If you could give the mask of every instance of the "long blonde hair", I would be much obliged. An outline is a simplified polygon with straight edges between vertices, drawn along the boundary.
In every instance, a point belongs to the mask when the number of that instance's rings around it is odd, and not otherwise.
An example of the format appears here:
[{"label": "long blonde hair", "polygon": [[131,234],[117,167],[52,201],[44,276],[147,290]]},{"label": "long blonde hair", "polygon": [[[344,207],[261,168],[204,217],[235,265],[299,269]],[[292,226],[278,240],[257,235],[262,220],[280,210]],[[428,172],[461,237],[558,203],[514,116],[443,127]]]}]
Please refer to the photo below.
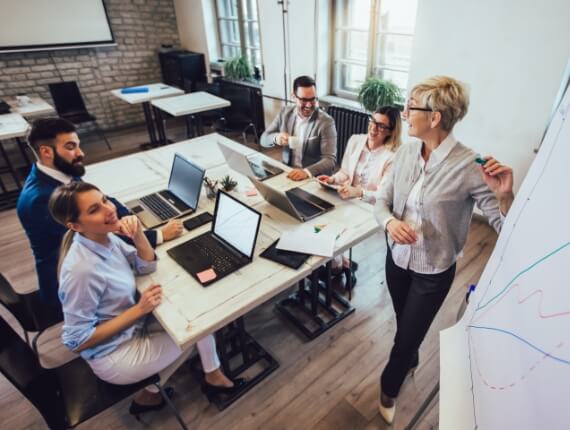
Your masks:
[{"label": "long blonde hair", "polygon": [[[55,189],[51,196],[48,204],[49,210],[52,216],[56,221],[64,226],[78,221],[80,211],[77,202],[77,195],[81,193],[94,190],[99,191],[97,187],[89,183],[78,181],[73,181],[69,183],[62,185]],[[73,242],[75,231],[68,229],[63,238],[60,248],[57,271],[59,275],[62,264]]]}]

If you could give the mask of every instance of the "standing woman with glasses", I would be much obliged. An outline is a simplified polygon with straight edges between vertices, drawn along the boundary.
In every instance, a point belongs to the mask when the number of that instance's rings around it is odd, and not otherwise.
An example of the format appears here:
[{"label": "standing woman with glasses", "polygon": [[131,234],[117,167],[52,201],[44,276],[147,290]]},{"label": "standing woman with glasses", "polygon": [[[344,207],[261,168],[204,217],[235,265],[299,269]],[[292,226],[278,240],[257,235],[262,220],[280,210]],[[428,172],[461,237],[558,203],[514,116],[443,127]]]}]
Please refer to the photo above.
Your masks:
[{"label": "standing woman with glasses", "polygon": [[468,94],[463,84],[451,77],[438,76],[427,79],[413,88],[403,115],[409,125],[409,135],[420,140],[402,146],[396,155],[390,174],[377,195],[375,214],[377,220],[387,233],[388,245],[385,268],[387,284],[396,316],[397,328],[393,345],[388,362],[381,376],[379,412],[388,423],[392,423],[396,407],[396,398],[407,375],[413,372],[419,363],[418,350],[431,324],[447,295],[455,276],[456,260],[460,257],[465,244],[475,203],[480,208],[496,231],[500,231],[504,219],[514,199],[512,170],[489,156],[483,158],[487,161],[482,165],[475,163],[476,153],[458,141],[452,133],[454,125],[466,115],[469,102]]}]

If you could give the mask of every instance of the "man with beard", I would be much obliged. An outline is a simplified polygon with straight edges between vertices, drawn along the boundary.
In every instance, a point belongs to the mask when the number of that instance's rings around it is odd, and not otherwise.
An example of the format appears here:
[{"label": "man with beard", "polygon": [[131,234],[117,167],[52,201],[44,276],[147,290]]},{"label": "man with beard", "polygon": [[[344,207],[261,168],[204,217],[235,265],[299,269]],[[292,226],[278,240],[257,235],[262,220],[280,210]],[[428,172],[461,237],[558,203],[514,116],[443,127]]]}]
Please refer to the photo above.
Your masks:
[{"label": "man with beard", "polygon": [[293,82],[293,92],[292,96],[296,104],[292,106],[285,106],[261,136],[261,145],[265,147],[283,146],[283,162],[295,168],[287,175],[290,179],[298,181],[321,175],[330,175],[335,167],[336,159],[336,145],[337,133],[333,119],[318,107],[315,81],[307,76],[300,76]]},{"label": "man with beard", "polygon": [[[65,119],[57,118],[38,119],[33,125],[28,137],[29,145],[34,151],[38,160],[31,169],[17,203],[17,213],[29,239],[35,260],[41,298],[49,304],[59,308],[57,266],[61,241],[67,229],[52,218],[48,208],[48,201],[53,191],[59,186],[81,178],[86,172],[83,164],[84,154],[80,147],[80,142],[74,125]],[[182,233],[182,224],[180,220],[172,220],[159,231],[147,230],[145,234],[153,247],[178,236]],[[129,210],[116,200],[111,198],[117,209],[118,216],[122,217],[129,214]]]}]

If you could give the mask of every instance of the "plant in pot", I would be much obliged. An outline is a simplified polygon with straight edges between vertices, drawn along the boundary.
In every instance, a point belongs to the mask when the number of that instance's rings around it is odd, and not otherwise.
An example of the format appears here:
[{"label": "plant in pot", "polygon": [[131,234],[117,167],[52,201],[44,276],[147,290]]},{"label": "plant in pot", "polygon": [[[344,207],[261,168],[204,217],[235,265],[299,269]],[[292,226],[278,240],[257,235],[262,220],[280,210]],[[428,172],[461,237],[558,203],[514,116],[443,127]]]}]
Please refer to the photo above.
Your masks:
[{"label": "plant in pot", "polygon": [[224,75],[226,79],[233,80],[251,80],[253,76],[252,68],[247,58],[243,56],[236,56],[226,61],[224,67]]},{"label": "plant in pot", "polygon": [[369,77],[360,87],[358,95],[358,100],[366,111],[373,112],[381,106],[392,105],[403,107],[404,98],[401,89],[396,84],[391,81],[381,79],[377,77]]},{"label": "plant in pot", "polygon": [[236,181],[229,175],[227,175],[223,177],[221,181],[221,185],[224,190],[229,192],[230,191],[234,189],[237,185],[237,181]]}]

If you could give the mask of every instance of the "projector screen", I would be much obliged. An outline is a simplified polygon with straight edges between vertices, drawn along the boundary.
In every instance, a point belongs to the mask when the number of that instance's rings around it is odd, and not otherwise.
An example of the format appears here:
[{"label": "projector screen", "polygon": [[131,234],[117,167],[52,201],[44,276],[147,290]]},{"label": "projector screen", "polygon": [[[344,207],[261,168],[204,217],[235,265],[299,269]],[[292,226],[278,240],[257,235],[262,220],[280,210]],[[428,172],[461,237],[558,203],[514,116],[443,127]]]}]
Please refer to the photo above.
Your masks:
[{"label": "projector screen", "polygon": [[107,46],[116,44],[112,32],[103,0],[0,0],[0,53],[49,50],[95,46]]}]

